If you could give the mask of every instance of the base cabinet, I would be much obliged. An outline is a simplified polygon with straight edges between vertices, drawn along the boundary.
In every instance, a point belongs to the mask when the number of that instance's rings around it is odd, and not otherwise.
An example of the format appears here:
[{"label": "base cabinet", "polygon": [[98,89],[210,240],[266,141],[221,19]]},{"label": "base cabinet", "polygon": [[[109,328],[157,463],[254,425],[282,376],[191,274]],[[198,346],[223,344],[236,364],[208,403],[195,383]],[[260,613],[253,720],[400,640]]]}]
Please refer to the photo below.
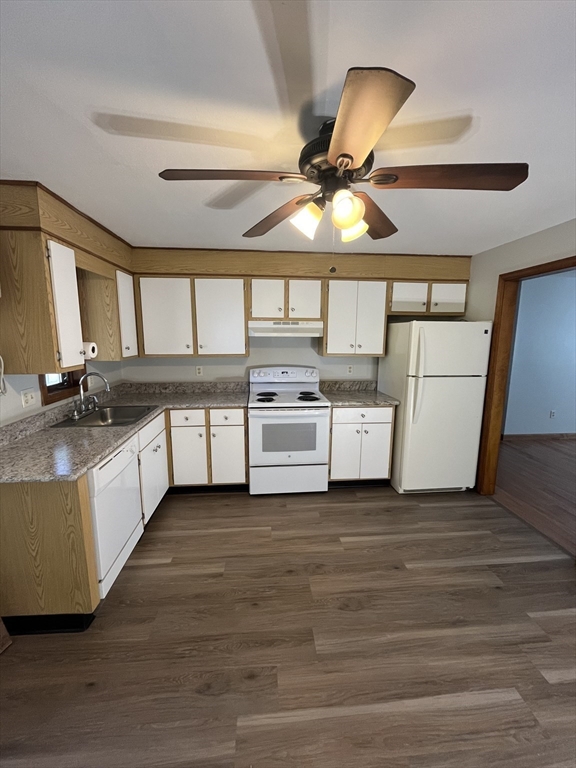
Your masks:
[{"label": "base cabinet", "polygon": [[139,453],[139,460],[141,493],[142,511],[145,525],[150,519],[169,487],[166,431],[164,430],[159,434]]},{"label": "base cabinet", "polygon": [[390,468],[393,408],[388,407],[362,409],[358,408],[336,408],[333,412],[330,471],[330,480],[375,479],[386,479],[390,477]]},{"label": "base cabinet", "polygon": [[230,409],[211,409],[207,415],[203,409],[185,410],[175,410],[170,412],[172,451],[173,477],[174,485],[238,484],[246,483],[246,450],[245,411],[241,407]]}]

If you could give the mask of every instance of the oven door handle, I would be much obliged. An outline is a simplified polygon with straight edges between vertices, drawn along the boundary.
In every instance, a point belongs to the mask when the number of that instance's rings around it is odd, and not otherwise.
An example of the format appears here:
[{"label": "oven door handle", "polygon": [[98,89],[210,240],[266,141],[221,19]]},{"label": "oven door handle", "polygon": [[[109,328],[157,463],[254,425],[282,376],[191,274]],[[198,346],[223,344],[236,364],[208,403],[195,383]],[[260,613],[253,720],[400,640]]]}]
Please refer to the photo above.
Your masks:
[{"label": "oven door handle", "polygon": [[284,417],[288,418],[301,417],[329,417],[331,408],[313,409],[306,409],[298,408],[287,408],[274,410],[270,409],[249,409],[248,414],[250,419],[278,419]]}]

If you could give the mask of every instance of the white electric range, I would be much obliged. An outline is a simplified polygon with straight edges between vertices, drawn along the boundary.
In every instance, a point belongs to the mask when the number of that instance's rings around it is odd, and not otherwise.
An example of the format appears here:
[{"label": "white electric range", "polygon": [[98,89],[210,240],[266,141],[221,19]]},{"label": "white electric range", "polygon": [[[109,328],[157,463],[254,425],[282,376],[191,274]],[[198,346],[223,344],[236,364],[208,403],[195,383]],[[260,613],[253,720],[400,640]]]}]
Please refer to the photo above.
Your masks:
[{"label": "white electric range", "polygon": [[250,370],[250,394],[248,403],[250,480],[249,489],[250,494],[266,494],[328,491],[328,471],[330,412],[331,403],[319,390],[319,374],[316,368],[301,366],[274,366]]}]

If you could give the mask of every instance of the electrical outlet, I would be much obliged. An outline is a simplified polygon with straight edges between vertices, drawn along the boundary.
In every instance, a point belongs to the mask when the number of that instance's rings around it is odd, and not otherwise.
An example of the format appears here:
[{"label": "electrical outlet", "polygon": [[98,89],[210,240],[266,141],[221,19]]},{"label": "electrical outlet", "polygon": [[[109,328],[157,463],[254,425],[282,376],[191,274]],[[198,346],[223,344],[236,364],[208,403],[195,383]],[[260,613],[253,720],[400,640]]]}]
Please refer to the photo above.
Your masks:
[{"label": "electrical outlet", "polygon": [[349,375],[353,375],[354,370],[353,365],[348,365],[347,368],[347,374]]},{"label": "electrical outlet", "polygon": [[31,388],[31,389],[22,390],[20,394],[21,394],[22,403],[22,407],[25,408],[35,405],[37,403],[35,390]]},{"label": "electrical outlet", "polygon": [[555,410],[551,410],[549,413],[549,417],[550,419],[554,419],[556,415],[556,411]]},{"label": "electrical outlet", "polygon": [[196,376],[203,376],[203,367],[201,366],[196,366]]}]

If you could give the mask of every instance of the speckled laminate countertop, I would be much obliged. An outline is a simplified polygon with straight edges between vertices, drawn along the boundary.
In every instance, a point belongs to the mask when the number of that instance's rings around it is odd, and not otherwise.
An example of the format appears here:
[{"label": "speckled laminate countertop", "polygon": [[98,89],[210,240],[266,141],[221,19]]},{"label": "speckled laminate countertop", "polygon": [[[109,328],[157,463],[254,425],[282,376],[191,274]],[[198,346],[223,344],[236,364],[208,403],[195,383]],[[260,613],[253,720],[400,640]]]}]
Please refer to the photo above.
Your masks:
[{"label": "speckled laminate countertop", "polygon": [[[155,410],[133,425],[121,427],[75,427],[62,429],[53,427],[42,429],[27,436],[0,446],[0,483],[70,481],[76,480],[137,433],[165,409],[236,407],[247,407],[247,392],[217,392],[211,393],[140,393],[134,392],[118,395],[107,401],[104,405],[156,405]],[[334,406],[376,406],[397,405],[398,401],[381,392],[373,391],[339,391],[325,393]]]}]

